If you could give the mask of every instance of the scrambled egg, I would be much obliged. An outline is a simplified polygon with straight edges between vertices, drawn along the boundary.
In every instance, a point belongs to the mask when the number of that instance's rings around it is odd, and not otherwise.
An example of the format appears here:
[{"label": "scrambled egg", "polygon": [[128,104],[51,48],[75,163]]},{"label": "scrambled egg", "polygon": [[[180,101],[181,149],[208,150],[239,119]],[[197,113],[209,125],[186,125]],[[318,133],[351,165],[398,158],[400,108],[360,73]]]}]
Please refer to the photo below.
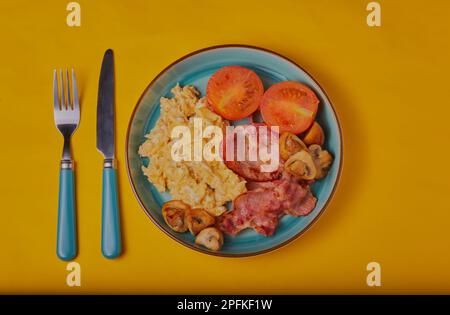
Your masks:
[{"label": "scrambled egg", "polygon": [[193,118],[203,118],[203,128],[209,125],[213,125],[223,128],[227,122],[206,107],[204,98],[199,99],[199,92],[192,86],[181,87],[177,85],[170,91],[175,95],[171,98],[160,98],[161,114],[155,126],[147,136],[147,140],[140,146],[139,151],[140,156],[150,158],[150,164],[142,167],[143,172],[151,183],[161,192],[168,190],[175,200],[180,200],[195,208],[202,208],[214,215],[219,215],[225,211],[224,204],[246,191],[245,181],[225,166],[224,161],[183,161],[177,162],[172,159],[171,152],[171,146],[177,140],[170,137],[172,129],[177,126],[188,126],[191,130],[191,144],[193,148]]}]

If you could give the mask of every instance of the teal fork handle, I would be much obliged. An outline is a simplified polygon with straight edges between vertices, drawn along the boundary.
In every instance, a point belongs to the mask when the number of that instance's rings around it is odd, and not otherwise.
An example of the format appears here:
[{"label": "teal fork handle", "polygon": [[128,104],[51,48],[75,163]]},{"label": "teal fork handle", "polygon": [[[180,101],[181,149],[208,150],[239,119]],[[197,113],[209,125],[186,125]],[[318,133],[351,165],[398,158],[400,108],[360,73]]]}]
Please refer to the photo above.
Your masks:
[{"label": "teal fork handle", "polygon": [[74,177],[72,169],[61,169],[60,172],[59,195],[58,215],[57,236],[57,256],[61,259],[67,261],[72,259],[77,255],[76,230],[75,199],[74,192]]},{"label": "teal fork handle", "polygon": [[102,253],[104,257],[112,259],[120,255],[122,250],[121,241],[119,211],[117,189],[117,185],[116,170],[113,168],[104,168],[103,171],[102,205]]}]

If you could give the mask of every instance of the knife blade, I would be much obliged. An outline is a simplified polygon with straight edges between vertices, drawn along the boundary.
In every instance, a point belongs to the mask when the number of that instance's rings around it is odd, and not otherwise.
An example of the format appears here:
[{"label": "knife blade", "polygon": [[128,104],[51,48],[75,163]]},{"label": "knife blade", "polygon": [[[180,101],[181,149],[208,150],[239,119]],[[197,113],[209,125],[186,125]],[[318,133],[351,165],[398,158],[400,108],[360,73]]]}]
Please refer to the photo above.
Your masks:
[{"label": "knife blade", "polygon": [[114,160],[115,142],[114,125],[115,113],[114,115],[115,99],[114,60],[113,51],[109,48],[104,55],[100,74],[97,111],[97,148],[104,156],[102,184],[102,233],[101,248],[103,256],[110,259],[118,257],[122,252],[121,240],[118,194],[116,170],[114,168]]},{"label": "knife blade", "polygon": [[112,49],[109,49],[105,52],[102,64],[99,82],[98,100],[97,109],[97,149],[103,154],[105,159],[114,159],[115,142],[114,123],[115,116],[114,109],[115,105],[114,96],[115,91],[114,68],[114,57]]}]

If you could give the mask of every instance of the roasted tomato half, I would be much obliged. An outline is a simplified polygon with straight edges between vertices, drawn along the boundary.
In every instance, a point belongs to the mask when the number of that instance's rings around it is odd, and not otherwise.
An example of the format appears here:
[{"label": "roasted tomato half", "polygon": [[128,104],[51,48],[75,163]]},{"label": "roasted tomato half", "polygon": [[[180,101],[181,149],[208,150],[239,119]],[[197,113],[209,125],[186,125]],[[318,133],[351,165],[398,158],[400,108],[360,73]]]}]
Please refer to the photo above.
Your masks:
[{"label": "roasted tomato half", "polygon": [[286,81],[272,85],[263,95],[260,108],[262,116],[266,124],[270,126],[279,126],[281,132],[290,132],[294,134],[298,134],[308,129],[314,120],[318,109],[319,100],[313,91],[308,87],[302,83],[291,81]]},{"label": "roasted tomato half", "polygon": [[249,116],[257,110],[260,104],[261,98],[264,92],[262,81],[254,71],[241,66],[227,66],[220,69],[212,75],[207,84],[206,94],[208,105],[212,110],[224,118],[230,120],[239,120]]}]

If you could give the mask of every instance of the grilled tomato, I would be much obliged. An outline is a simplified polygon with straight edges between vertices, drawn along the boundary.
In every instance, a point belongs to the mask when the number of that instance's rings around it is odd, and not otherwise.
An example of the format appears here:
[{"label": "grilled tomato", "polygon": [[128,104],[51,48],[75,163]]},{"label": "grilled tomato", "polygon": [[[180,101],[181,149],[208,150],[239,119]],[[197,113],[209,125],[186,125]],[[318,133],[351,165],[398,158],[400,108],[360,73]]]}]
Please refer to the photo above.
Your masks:
[{"label": "grilled tomato", "polygon": [[318,109],[319,100],[313,91],[308,87],[302,83],[291,81],[285,81],[272,85],[264,94],[261,103],[260,108],[262,116],[266,124],[270,126],[279,126],[281,132],[289,132],[294,134],[298,134],[308,129],[313,122]]},{"label": "grilled tomato", "polygon": [[256,73],[251,70],[241,66],[227,66],[220,69],[212,75],[207,84],[206,93],[207,101],[212,110],[224,118],[230,120],[239,120],[249,116],[255,112],[258,108],[264,91],[263,85],[261,80]]}]

